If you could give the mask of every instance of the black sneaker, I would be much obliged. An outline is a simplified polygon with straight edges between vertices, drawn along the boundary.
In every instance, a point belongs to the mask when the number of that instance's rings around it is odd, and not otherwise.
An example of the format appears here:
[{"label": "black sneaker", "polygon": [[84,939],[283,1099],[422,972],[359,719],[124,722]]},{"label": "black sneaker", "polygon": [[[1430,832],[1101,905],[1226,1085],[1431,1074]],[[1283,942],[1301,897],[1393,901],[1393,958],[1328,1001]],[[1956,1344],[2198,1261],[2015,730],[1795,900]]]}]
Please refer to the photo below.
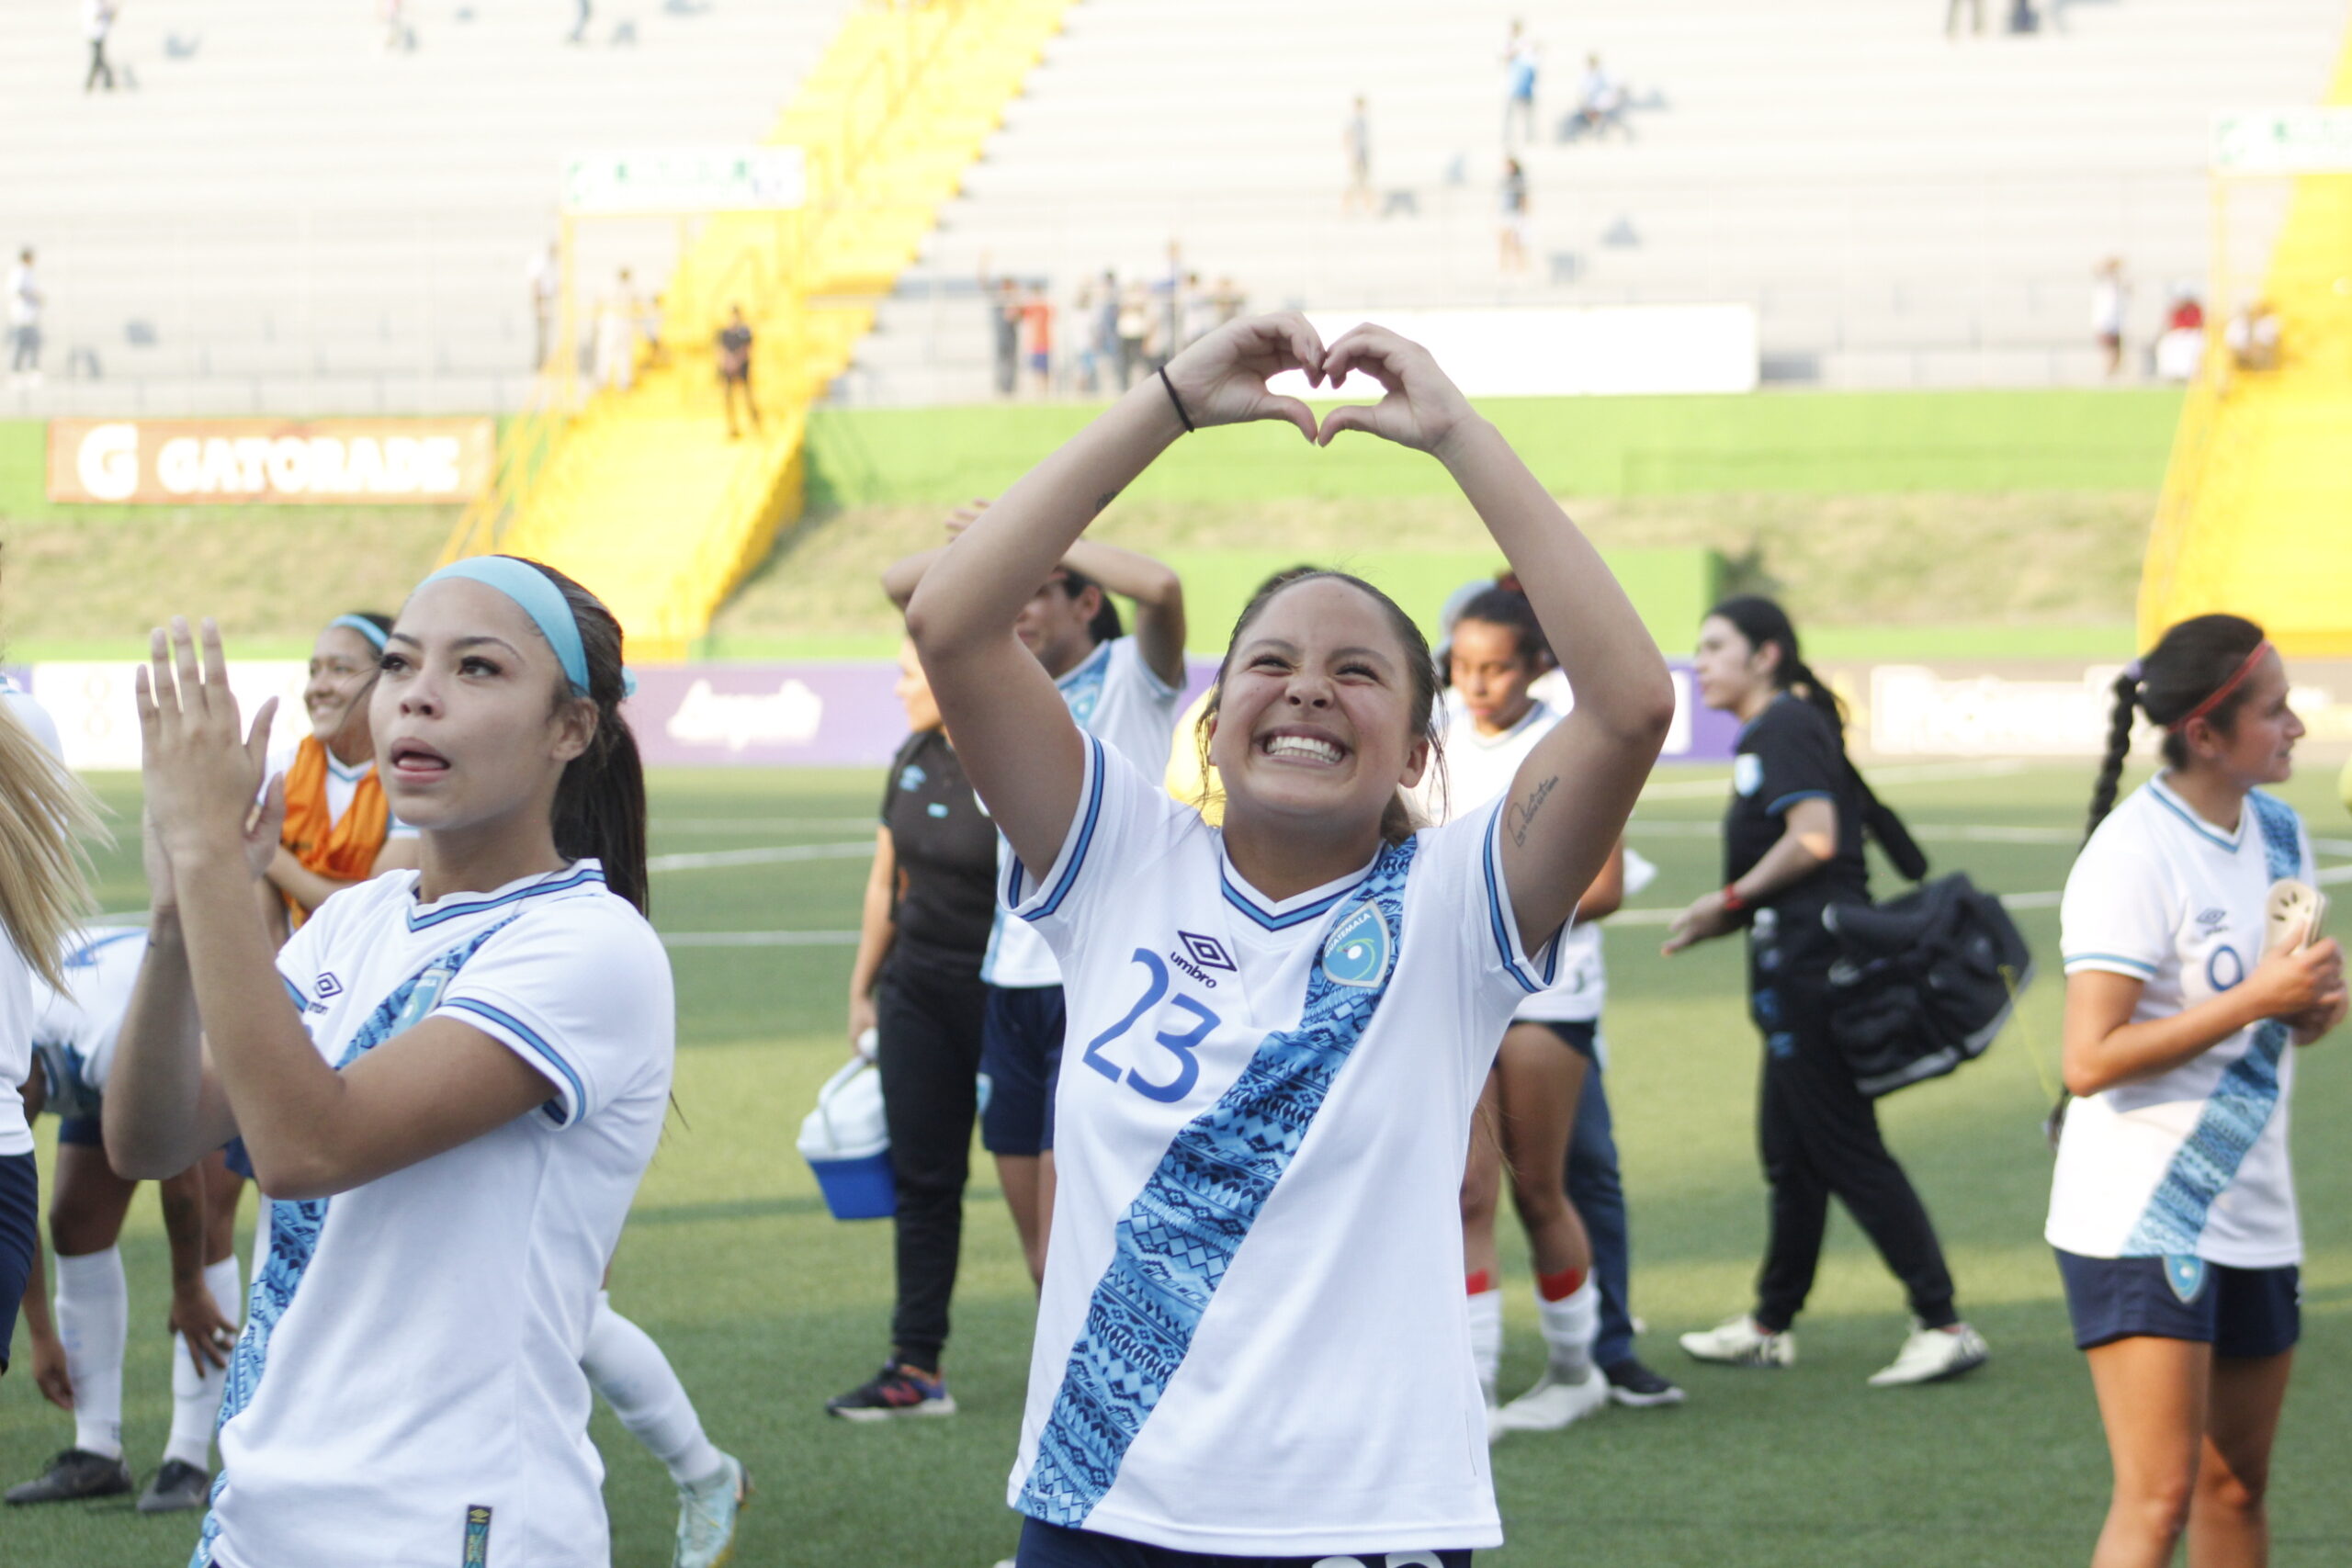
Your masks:
[{"label": "black sneaker", "polygon": [[177,1460],[166,1460],[136,1503],[136,1510],[143,1514],[158,1514],[198,1509],[208,1506],[211,1478],[206,1470]]},{"label": "black sneaker", "polygon": [[1631,1356],[1600,1370],[1610,1387],[1610,1398],[1622,1405],[1639,1408],[1670,1405],[1684,1402],[1686,1391]]},{"label": "black sneaker", "polygon": [[129,1493],[134,1487],[131,1474],[123,1460],[70,1448],[57,1454],[39,1478],[6,1490],[4,1500],[12,1506],[105,1497]]},{"label": "black sneaker", "polygon": [[956,1407],[943,1378],[925,1376],[893,1360],[884,1366],[873,1380],[848,1393],[827,1401],[828,1414],[853,1421],[878,1421],[902,1416],[944,1416],[955,1415]]}]

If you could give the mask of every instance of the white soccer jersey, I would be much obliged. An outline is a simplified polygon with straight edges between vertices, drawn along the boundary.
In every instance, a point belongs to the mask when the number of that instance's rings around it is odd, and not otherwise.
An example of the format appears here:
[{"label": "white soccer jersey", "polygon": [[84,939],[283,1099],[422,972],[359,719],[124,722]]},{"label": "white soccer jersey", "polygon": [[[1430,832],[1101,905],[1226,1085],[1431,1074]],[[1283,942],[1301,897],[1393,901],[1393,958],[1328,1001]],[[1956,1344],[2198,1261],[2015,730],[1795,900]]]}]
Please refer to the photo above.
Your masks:
[{"label": "white soccer jersey", "polygon": [[[2249,1026],[2171,1071],[2118,1085],[2069,1105],[2058,1155],[2045,1237],[2056,1247],[2086,1257],[2194,1256],[2225,1266],[2260,1269],[2298,1263],[2301,1248],[2289,1152],[2289,1102],[2294,1055],[2281,1023]],[[2106,970],[2143,982],[2133,1021],[2173,1016],[2239,984],[2261,959],[2268,886],[2281,876],[2312,877],[2309,843],[2292,809],[2260,791],[2250,795],[2234,835],[2208,823],[2158,779],[2124,799],[2094,832],[2071,870],[2062,903],[2062,951],[2066,973]]]},{"label": "white soccer jersey", "polygon": [[[1437,768],[1430,769],[1415,793],[1425,817],[1439,824],[1484,810],[1507,796],[1521,763],[1565,715],[1539,699],[1512,728],[1494,736],[1482,735],[1466,711],[1450,694],[1443,735],[1443,788],[1439,787]],[[1586,925],[1573,928],[1559,942],[1558,981],[1539,995],[1525,998],[1512,1015],[1516,1021],[1594,1022],[1602,1015],[1606,988],[1600,927]]]},{"label": "white soccer jersey", "polygon": [[[35,980],[31,965],[0,935],[0,1157],[31,1153],[35,1145],[17,1091],[31,1073]],[[0,703],[5,703],[12,716],[54,757],[62,758],[56,726],[46,711],[12,680],[0,675]]]},{"label": "white soccer jersey", "polygon": [[430,1014],[480,1028],[544,1074],[556,1091],[543,1107],[469,1143],[327,1200],[270,1202],[266,1252],[254,1272],[246,1326],[232,1357],[219,1436],[223,1466],[193,1566],[517,1564],[536,1568],[606,1568],[609,1551],[598,1457],[587,1436],[591,1391],[578,1363],[600,1280],[662,1125],[674,1046],[672,979],[662,946],[635,908],[607,891],[596,862],[587,861],[489,892],[417,903],[415,872],[390,873],[330,899],[279,953],[278,967],[322,1056],[339,1067]]},{"label": "white soccer jersey", "polygon": [[[1156,778],[1166,770],[1182,693],[1160,679],[1144,660],[1135,637],[1128,636],[1101,643],[1090,656],[1056,682],[1079,728],[1100,737],[1140,770]],[[1060,984],[1061,976],[1051,949],[1022,921],[1008,919],[1001,908],[995,919],[982,969],[982,979],[1000,987],[1041,987]],[[1000,836],[1000,868],[1011,862],[1011,851]]]},{"label": "white soccer jersey", "polygon": [[1493,811],[1421,833],[1336,883],[1276,902],[1250,889],[1225,860],[1223,835],[1095,739],[1087,744],[1083,797],[1056,865],[1033,882],[1016,859],[1001,891],[1060,958],[1069,1020],[1057,1097],[1057,1196],[1012,1506],[1033,1517],[1174,1549],[1248,1556],[1486,1547],[1500,1541],[1462,1281],[1458,1193],[1472,1113],[1511,1009],[1551,978],[1552,951],[1524,952],[1503,888]]},{"label": "white soccer jersey", "polygon": [[122,1021],[145,955],[148,933],[142,927],[92,933],[75,943],[63,961],[68,990],[60,993],[38,979],[33,982],[34,1007],[33,1050],[44,1068],[47,1111],[62,1120],[97,1116]]}]

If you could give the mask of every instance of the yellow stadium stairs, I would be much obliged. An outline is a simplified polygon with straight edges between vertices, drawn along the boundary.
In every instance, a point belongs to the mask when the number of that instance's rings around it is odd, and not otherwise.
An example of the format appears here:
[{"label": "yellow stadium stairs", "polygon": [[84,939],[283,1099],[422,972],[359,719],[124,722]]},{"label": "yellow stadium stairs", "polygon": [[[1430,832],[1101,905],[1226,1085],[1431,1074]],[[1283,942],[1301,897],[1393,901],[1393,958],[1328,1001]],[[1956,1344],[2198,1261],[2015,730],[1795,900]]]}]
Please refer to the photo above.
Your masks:
[{"label": "yellow stadium stairs", "polygon": [[[594,591],[622,621],[633,661],[684,660],[719,606],[800,513],[806,418],[873,323],[876,299],[892,288],[1074,0],[866,0],[847,20],[766,141],[804,149],[808,197],[797,213],[713,213],[689,243],[660,301],[660,345],[639,345],[633,385],[580,395],[571,373],[576,339],[565,331],[529,410],[504,431],[495,481],[462,519],[444,558],[494,550],[548,561]],[[714,335],[737,303],[755,332],[752,379],[763,427],[729,440],[715,365]]]},{"label": "yellow stadium stairs", "polygon": [[[2168,626],[2193,615],[2224,611],[2258,620],[2285,653],[2309,657],[2352,658],[2352,173],[2299,176],[2262,291],[2280,321],[2279,358],[2275,369],[2237,369],[2220,334],[2239,300],[2212,300],[2205,368],[2188,393],[2151,539],[2138,608],[2143,649]],[[2352,107],[2352,40],[2348,40],[2327,104]]]}]

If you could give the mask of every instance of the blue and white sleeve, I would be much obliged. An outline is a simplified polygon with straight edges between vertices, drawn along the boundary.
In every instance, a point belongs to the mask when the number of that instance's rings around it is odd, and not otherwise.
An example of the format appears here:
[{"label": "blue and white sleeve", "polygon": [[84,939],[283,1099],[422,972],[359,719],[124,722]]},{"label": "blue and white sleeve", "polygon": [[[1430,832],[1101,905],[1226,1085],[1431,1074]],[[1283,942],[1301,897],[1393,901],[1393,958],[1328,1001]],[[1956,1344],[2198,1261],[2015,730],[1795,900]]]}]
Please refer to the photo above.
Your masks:
[{"label": "blue and white sleeve", "polygon": [[1500,825],[1508,795],[1442,827],[1423,832],[1419,853],[1435,857],[1430,868],[1444,906],[1431,912],[1451,924],[1465,945],[1464,956],[1486,992],[1507,1010],[1549,987],[1556,981],[1560,939],[1567,931],[1566,923],[1531,950],[1523,941],[1512,906],[1500,849]]},{"label": "blue and white sleeve", "polygon": [[2068,877],[2061,905],[2061,948],[2064,970],[2069,976],[2088,970],[2113,973],[2143,982],[2154,979],[2173,951],[2180,917],[2176,899],[2156,863],[2117,840],[2095,836],[2079,855]]},{"label": "blue and white sleeve", "polygon": [[1041,874],[1033,873],[1016,855],[1006,855],[1000,873],[999,897],[1008,913],[1031,923],[1055,946],[1125,879],[1145,874],[1155,865],[1185,816],[1198,818],[1142,776],[1134,764],[1094,735],[1083,734],[1084,776],[1077,808],[1054,863]]}]

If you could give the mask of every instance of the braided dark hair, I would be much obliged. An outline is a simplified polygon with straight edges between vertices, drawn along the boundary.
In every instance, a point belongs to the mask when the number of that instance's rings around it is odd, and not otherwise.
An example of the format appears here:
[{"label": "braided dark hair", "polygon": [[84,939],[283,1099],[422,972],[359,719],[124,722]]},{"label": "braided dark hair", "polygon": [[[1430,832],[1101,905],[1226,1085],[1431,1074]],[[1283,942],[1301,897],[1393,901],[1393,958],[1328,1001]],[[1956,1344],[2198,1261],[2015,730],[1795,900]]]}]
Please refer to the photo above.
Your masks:
[{"label": "braided dark hair", "polygon": [[[2086,840],[2114,807],[2137,710],[2157,725],[2167,727],[2191,713],[2232,678],[2266,637],[2261,626],[2232,615],[2214,614],[2193,617],[2170,626],[2149,652],[2125,669],[2114,683],[2108,742],[2095,784],[2084,833]],[[2249,691],[2241,685],[2205,716],[2218,731],[2230,733]],[[2188,767],[2190,758],[2184,735],[2167,732],[2161,746],[2166,767],[2177,770]]]},{"label": "braided dark hair", "polygon": [[[602,602],[574,580],[544,562],[526,561],[560,590],[579,628],[589,676],[588,699],[597,709],[597,725],[588,750],[567,764],[559,784],[552,818],[556,850],[568,860],[593,858],[600,861],[607,887],[645,914],[650,912],[645,784],[638,744],[619,707],[627,696],[622,628]],[[567,682],[558,683],[556,705],[578,699]]]},{"label": "braided dark hair", "polygon": [[1781,654],[1774,674],[1775,688],[1790,692],[1828,717],[1843,746],[1846,711],[1842,699],[1802,660],[1798,637],[1785,611],[1775,601],[1758,595],[1736,595],[1719,602],[1707,615],[1728,621],[1755,649],[1776,646]]},{"label": "braided dark hair", "polygon": [[[1437,771],[1440,792],[1443,787],[1442,739],[1437,727],[1438,671],[1424,636],[1410,615],[1377,588],[1351,573],[1303,566],[1274,574],[1260,586],[1238,615],[1195,732],[1204,781],[1210,775],[1210,740],[1232,654],[1247,629],[1276,596],[1300,582],[1327,580],[1346,583],[1365,594],[1382,610],[1405,650],[1410,734],[1430,744],[1430,768]],[[1413,814],[1400,791],[1394,793],[1383,811],[1379,830],[1385,843],[1401,843],[1417,830]]]}]

